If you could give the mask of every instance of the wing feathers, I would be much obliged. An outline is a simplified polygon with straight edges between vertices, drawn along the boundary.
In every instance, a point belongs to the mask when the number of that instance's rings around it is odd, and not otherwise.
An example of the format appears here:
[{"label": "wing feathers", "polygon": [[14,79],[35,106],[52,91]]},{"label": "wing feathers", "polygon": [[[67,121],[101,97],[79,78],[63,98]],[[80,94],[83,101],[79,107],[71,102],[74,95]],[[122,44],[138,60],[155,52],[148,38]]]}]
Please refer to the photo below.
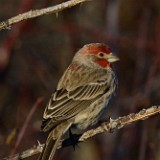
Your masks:
[{"label": "wing feathers", "polygon": [[[53,94],[51,99],[45,111],[43,116],[44,120],[42,125],[42,129],[45,130],[45,131],[57,126],[57,125],[63,121],[68,119],[76,115],[87,107],[89,107],[91,104],[108,91],[110,90],[111,84],[112,86],[115,80],[114,75],[114,74],[111,70],[105,71],[106,72],[99,70],[96,73],[97,77],[96,75],[92,81],[90,77],[86,80],[89,82],[84,82],[84,85],[81,80],[77,80],[81,83],[78,83],[76,88],[74,87],[69,87],[69,89],[67,84],[71,85],[71,82],[67,79],[69,75],[66,74],[68,74],[67,70],[65,73],[66,75],[62,77],[58,86],[58,90]],[[74,75],[76,79],[78,73],[75,74],[77,75],[71,74],[72,78],[69,79],[73,79]],[[64,88],[65,84],[67,88]],[[76,80],[77,81],[73,81],[73,83],[78,81]],[[64,87],[62,89],[61,86],[63,86]],[[66,77],[65,78],[65,79],[62,78]],[[72,85],[75,86],[75,84]],[[107,73],[110,72],[109,74]]]}]

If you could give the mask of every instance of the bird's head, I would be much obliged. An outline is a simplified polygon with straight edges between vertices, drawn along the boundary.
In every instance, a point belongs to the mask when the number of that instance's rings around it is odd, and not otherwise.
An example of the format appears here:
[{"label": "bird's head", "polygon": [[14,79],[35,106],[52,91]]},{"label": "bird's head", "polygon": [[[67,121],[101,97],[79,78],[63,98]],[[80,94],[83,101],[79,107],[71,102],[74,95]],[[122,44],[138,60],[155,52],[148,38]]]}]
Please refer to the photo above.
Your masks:
[{"label": "bird's head", "polygon": [[89,65],[98,65],[99,67],[106,68],[111,68],[111,63],[118,61],[120,59],[115,55],[113,55],[111,49],[106,45],[102,43],[92,43],[90,44],[84,45],[77,53],[75,57],[76,60],[81,61],[81,63],[83,63]]}]

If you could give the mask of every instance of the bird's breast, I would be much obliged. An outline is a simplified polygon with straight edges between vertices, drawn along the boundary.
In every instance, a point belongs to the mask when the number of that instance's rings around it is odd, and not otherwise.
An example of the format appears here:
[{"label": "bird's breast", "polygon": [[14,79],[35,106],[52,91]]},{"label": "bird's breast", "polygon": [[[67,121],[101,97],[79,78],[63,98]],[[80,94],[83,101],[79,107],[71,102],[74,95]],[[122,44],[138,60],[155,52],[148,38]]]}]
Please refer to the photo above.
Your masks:
[{"label": "bird's breast", "polygon": [[80,130],[84,130],[88,128],[90,126],[92,126],[96,124],[99,120],[108,103],[108,99],[106,102],[105,96],[102,96],[101,98],[93,103],[88,107],[88,106],[85,107],[87,108],[75,116],[74,123],[75,126]]}]

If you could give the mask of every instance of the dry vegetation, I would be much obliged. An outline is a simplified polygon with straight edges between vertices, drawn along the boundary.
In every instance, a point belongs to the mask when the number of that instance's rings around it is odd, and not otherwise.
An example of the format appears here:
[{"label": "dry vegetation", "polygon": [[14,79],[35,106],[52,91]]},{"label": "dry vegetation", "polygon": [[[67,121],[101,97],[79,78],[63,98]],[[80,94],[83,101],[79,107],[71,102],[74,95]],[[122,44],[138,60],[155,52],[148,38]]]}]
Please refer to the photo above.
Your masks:
[{"label": "dry vegetation", "polygon": [[[10,30],[4,30],[0,31],[0,125],[0,158],[22,151],[36,144],[37,140],[44,142],[45,138],[44,134],[39,131],[43,111],[48,100],[55,88],[58,80],[73,56],[74,52],[86,43],[97,42],[101,42],[108,43],[116,54],[120,57],[121,61],[114,67],[116,71],[119,81],[119,87],[116,95],[111,102],[108,108],[108,115],[115,119],[121,116],[129,114],[151,106],[160,104],[160,20],[160,4],[159,0],[139,0],[138,3],[133,0],[109,1],[111,0],[93,0],[93,1],[85,3],[58,13],[58,15],[53,14],[15,24]],[[138,122],[128,126],[111,134],[101,134],[79,145],[74,153],[70,147],[59,150],[56,156],[57,160],[71,159],[79,160],[83,159],[92,160],[102,160],[106,159],[113,160],[160,160],[160,136],[159,114],[153,117],[144,121]],[[33,0],[16,0],[12,1],[6,0],[0,1],[0,22],[14,16],[32,9],[42,8],[64,2],[61,0],[50,1],[52,0],[37,1]],[[34,156],[29,159],[35,159]]]}]

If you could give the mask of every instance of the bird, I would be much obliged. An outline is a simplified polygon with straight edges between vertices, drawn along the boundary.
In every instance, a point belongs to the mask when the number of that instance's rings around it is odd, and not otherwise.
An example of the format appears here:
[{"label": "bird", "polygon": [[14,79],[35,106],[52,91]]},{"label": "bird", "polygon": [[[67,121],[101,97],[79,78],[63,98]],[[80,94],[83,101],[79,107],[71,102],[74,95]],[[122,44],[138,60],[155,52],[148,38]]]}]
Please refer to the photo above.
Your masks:
[{"label": "bird", "polygon": [[39,160],[52,160],[57,149],[58,144],[62,137],[64,135],[70,130],[74,129],[82,132],[86,130],[90,127],[95,126],[101,119],[107,111],[107,106],[109,101],[114,94],[117,87],[117,79],[115,74],[112,68],[112,64],[120,59],[117,56],[113,54],[109,46],[103,43],[91,43],[85,45],[80,49],[76,53],[73,58],[71,63],[65,71],[58,83],[56,90],[52,95],[46,107],[44,112],[43,117],[41,128],[43,132],[49,132],[49,134],[42,152],[39,157]]}]

